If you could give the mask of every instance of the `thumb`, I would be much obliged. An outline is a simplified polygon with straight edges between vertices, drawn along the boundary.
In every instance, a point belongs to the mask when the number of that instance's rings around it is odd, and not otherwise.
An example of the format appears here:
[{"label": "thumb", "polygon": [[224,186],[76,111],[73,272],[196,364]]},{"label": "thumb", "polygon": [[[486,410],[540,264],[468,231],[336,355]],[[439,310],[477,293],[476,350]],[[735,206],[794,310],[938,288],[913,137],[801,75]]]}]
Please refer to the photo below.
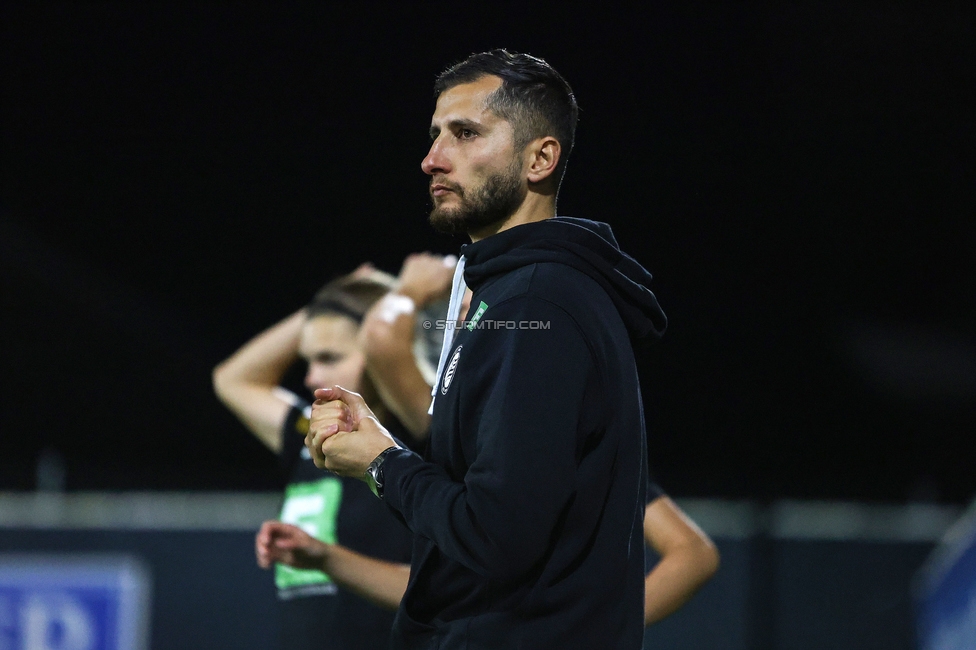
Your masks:
[{"label": "thumb", "polygon": [[300,547],[300,544],[298,540],[291,536],[285,536],[281,537],[277,537],[273,543],[274,547],[283,550],[293,550]]},{"label": "thumb", "polygon": [[365,419],[373,416],[373,413],[360,394],[343,388],[337,385],[330,388],[317,389],[314,394],[317,399],[326,400],[340,400],[347,406],[352,414],[354,419],[357,423]]}]

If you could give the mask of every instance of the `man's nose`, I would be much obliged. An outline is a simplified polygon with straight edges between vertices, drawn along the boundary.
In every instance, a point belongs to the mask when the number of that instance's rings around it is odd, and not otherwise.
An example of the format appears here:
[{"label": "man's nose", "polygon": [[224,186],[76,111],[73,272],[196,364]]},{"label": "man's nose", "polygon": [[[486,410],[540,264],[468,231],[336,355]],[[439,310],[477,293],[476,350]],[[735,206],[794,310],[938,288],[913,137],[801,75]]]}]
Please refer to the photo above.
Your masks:
[{"label": "man's nose", "polygon": [[450,165],[440,140],[434,140],[427,155],[423,160],[421,167],[425,174],[432,175],[440,173],[450,173]]}]

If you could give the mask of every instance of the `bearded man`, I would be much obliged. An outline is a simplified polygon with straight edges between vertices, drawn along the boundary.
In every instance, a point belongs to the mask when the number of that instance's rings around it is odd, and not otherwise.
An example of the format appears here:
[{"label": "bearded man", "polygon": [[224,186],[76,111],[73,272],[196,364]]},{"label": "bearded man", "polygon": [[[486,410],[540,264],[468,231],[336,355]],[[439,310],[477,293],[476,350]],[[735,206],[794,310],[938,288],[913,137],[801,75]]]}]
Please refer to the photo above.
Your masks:
[{"label": "bearded man", "polygon": [[434,387],[429,445],[423,456],[398,446],[359,395],[338,386],[318,391],[306,442],[316,464],[341,474],[361,477],[415,535],[409,582],[394,623],[394,649],[639,649],[642,643],[644,555],[642,524],[647,476],[643,410],[632,342],[661,336],[667,321],[649,287],[651,274],[619,248],[608,224],[556,215],[557,194],[574,140],[578,109],[570,86],[548,63],[535,57],[498,50],[473,56],[441,73],[435,85],[436,105],[430,128],[432,143],[421,169],[430,176],[431,225],[444,232],[466,232],[473,243],[462,248],[447,323],[457,322],[465,286],[474,291],[466,322],[455,332],[447,332]]}]

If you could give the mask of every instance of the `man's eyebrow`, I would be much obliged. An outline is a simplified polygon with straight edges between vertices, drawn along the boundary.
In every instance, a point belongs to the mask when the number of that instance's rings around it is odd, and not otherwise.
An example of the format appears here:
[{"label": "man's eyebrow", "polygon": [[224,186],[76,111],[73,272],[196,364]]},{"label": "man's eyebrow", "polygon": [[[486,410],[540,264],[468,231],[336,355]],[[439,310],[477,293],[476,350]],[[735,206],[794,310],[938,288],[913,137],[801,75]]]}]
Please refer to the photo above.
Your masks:
[{"label": "man's eyebrow", "polygon": [[[452,131],[456,131],[460,129],[469,129],[480,132],[484,129],[482,124],[476,121],[465,118],[457,118],[447,122],[446,127]],[[429,132],[431,139],[435,139],[440,134],[441,130],[439,126],[431,125]]]},{"label": "man's eyebrow", "polygon": [[448,127],[453,131],[460,129],[469,129],[479,131],[482,129],[482,125],[478,122],[464,118],[458,118],[448,122]]}]

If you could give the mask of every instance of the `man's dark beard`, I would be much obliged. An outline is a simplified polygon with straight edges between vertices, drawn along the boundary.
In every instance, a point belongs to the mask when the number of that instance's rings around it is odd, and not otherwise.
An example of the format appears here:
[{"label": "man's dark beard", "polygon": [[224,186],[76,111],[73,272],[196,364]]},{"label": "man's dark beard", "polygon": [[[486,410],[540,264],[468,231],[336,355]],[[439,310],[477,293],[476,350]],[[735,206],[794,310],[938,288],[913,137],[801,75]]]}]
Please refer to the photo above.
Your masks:
[{"label": "man's dark beard", "polygon": [[429,215],[429,221],[432,227],[439,232],[451,235],[474,232],[500,222],[511,216],[521,205],[527,192],[522,183],[519,172],[521,160],[517,159],[507,170],[489,176],[481,187],[474,191],[470,197],[465,195],[463,188],[452,186],[459,199],[458,208],[434,208]]}]

